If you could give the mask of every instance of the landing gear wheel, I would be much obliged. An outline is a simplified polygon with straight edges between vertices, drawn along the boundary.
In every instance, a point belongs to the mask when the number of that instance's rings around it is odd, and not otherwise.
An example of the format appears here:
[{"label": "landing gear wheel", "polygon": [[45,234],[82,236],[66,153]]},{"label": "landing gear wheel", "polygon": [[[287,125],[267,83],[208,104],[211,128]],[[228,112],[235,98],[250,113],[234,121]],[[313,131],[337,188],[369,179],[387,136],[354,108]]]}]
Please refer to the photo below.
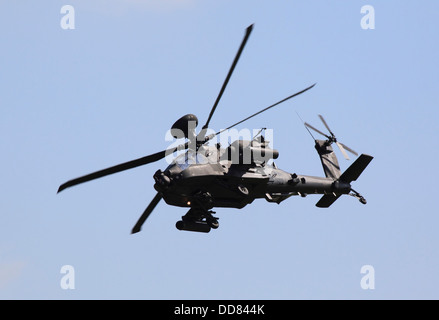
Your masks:
[{"label": "landing gear wheel", "polygon": [[213,229],[217,229],[219,226],[218,218],[212,217],[207,219],[206,220],[207,224]]},{"label": "landing gear wheel", "polygon": [[360,203],[365,204],[367,204],[367,202],[365,198],[362,197],[359,199]]}]

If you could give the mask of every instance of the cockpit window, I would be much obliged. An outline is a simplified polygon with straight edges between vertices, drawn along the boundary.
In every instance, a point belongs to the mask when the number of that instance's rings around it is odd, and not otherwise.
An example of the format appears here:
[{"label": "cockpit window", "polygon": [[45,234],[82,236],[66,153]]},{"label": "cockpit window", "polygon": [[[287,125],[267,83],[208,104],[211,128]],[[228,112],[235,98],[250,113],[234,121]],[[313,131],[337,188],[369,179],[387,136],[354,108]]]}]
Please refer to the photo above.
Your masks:
[{"label": "cockpit window", "polygon": [[195,152],[191,150],[190,150],[185,153],[180,155],[176,157],[168,168],[174,165],[176,165],[182,170],[184,170],[191,165],[196,164],[207,164],[208,160],[203,154]]}]

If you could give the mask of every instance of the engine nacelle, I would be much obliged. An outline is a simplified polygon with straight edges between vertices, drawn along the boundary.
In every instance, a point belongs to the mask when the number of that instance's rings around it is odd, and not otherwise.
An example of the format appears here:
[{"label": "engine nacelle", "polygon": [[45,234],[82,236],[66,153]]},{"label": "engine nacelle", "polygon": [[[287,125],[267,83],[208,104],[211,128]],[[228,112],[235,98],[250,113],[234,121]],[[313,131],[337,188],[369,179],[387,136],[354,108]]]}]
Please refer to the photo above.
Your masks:
[{"label": "engine nacelle", "polygon": [[232,161],[233,164],[250,164],[265,163],[271,159],[277,159],[280,153],[275,149],[270,148],[267,146],[268,142],[261,143],[255,140],[250,141],[246,140],[237,140],[228,147],[226,152],[227,160]]}]

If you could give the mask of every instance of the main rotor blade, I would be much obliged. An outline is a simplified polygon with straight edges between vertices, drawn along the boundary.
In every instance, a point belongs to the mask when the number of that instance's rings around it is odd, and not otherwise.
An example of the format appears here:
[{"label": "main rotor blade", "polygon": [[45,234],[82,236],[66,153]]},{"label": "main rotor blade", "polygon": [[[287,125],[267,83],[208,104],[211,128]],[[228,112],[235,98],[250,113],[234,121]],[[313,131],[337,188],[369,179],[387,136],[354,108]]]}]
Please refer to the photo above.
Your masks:
[{"label": "main rotor blade", "polygon": [[331,135],[333,135],[333,134],[325,120],[322,115],[318,115],[321,120]]},{"label": "main rotor blade", "polygon": [[340,145],[342,145],[344,149],[345,149],[350,152],[356,156],[358,156],[358,153],[345,145],[346,144],[340,143]]},{"label": "main rotor blade", "polygon": [[230,79],[236,65],[244,48],[247,41],[253,28],[253,24],[248,27],[247,26],[246,32],[241,44],[232,64],[224,82],[217,98],[211,110],[207,120],[204,126],[203,125],[203,129],[207,128],[215,110],[221,98]]},{"label": "main rotor blade", "polygon": [[57,192],[58,193],[69,187],[70,187],[86,182],[119,172],[137,167],[143,165],[157,161],[178,150],[185,149],[188,147],[189,143],[187,141],[185,144],[177,146],[177,147],[158,152],[154,154],[130,161],[117,165],[95,172],[89,174],[66,182],[60,186]]},{"label": "main rotor blade", "polygon": [[162,198],[162,197],[161,193],[157,193],[156,195],[140,217],[137,222],[133,228],[131,232],[132,234],[136,233],[140,231],[143,224],[149,216],[159,202]]},{"label": "main rotor blade", "polygon": [[328,135],[317,129],[311,125],[305,122],[305,126],[313,130],[329,139],[332,138],[328,136]]},{"label": "main rotor blade", "polygon": [[212,137],[217,135],[225,131],[230,129],[235,126],[242,123],[242,122],[246,121],[255,116],[286,101],[290,99],[303,93],[312,88],[316,85],[316,83],[301,91],[289,96],[288,97],[277,102],[264,109],[230,126],[218,132],[214,135]]},{"label": "main rotor blade", "polygon": [[338,142],[336,142],[337,145],[342,153],[346,160],[350,160],[350,159],[344,148],[342,144]]}]

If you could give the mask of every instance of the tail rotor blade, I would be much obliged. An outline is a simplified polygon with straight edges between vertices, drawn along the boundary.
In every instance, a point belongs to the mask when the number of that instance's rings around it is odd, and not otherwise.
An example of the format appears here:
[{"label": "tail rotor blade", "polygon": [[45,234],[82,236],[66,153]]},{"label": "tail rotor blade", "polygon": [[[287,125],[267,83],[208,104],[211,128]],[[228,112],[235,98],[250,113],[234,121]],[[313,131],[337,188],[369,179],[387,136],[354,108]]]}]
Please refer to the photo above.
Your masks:
[{"label": "tail rotor blade", "polygon": [[305,126],[313,130],[329,139],[332,138],[328,136],[328,135],[317,129],[311,125],[305,122]]},{"label": "tail rotor blade", "polygon": [[323,116],[319,114],[318,116],[330,134],[330,136],[317,129],[311,125],[305,122],[305,126],[311,129],[324,136],[328,139],[326,143],[331,144],[335,142],[346,160],[350,160],[349,156],[346,151],[348,151],[356,156],[359,154],[352,149],[348,147],[344,144],[337,141],[337,139],[334,134],[329,127]]},{"label": "tail rotor blade", "polygon": [[331,134],[332,136],[333,134],[325,120],[322,115],[319,115],[319,117],[327,129]]},{"label": "tail rotor blade", "polygon": [[338,143],[342,146],[344,146],[342,147],[356,156],[358,156],[358,153],[352,149],[348,147],[344,144],[342,143]]},{"label": "tail rotor blade", "polygon": [[141,228],[144,223],[156,206],[162,198],[162,194],[158,193],[156,195],[148,206],[140,217],[137,222],[133,228],[131,232],[133,234],[138,232],[141,231]]},{"label": "tail rotor blade", "polygon": [[346,160],[350,160],[350,159],[344,148],[342,144],[338,142],[336,142],[337,145],[342,153]]},{"label": "tail rotor blade", "polygon": [[346,151],[348,151],[356,156],[359,154],[352,149],[348,147],[344,144],[337,141],[334,134],[329,127],[322,115],[319,115],[319,117],[327,129],[330,133],[332,137],[330,138],[329,136],[325,136],[331,139],[332,138],[332,141],[336,143],[343,155],[347,160],[349,160],[349,156],[347,155]]}]

